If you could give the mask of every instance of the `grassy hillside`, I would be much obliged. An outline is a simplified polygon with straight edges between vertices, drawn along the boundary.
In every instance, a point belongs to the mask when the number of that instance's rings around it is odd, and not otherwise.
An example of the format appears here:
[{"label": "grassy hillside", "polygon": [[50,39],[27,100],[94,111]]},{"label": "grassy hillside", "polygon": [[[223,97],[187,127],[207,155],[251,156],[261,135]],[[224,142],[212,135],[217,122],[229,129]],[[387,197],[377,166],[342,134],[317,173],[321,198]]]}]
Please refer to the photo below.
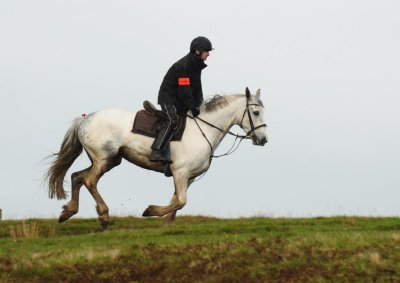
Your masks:
[{"label": "grassy hillside", "polygon": [[0,222],[0,282],[270,282],[400,282],[400,218],[363,218],[347,217],[296,219],[247,218],[239,219],[220,219],[201,217],[178,217],[174,225],[165,227],[161,219],[157,219],[127,218],[113,218],[108,230],[102,231],[96,219],[72,219],[60,225],[54,220],[46,220],[6,221]]}]

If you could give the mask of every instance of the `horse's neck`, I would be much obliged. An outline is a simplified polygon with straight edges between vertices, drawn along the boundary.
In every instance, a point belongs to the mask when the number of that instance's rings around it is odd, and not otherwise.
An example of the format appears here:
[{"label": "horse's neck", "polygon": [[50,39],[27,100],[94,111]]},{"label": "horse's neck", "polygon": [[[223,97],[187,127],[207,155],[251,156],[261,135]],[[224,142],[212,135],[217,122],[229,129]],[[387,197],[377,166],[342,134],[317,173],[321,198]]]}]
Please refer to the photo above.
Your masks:
[{"label": "horse's neck", "polygon": [[[205,113],[204,120],[221,129],[227,131],[234,125],[238,125],[240,123],[241,115],[243,114],[245,103],[245,97],[238,96],[233,98],[229,101],[229,104],[220,109],[215,112]],[[206,134],[215,149],[220,143],[225,136],[226,132],[222,132],[212,127],[208,126],[206,132]]]}]

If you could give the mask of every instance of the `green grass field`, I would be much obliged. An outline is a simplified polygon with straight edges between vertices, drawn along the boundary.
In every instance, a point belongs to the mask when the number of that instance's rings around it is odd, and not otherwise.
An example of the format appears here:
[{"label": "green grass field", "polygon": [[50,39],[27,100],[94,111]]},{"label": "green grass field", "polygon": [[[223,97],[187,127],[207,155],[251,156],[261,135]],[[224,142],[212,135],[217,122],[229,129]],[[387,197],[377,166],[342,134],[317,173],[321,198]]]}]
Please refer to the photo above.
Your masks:
[{"label": "green grass field", "polygon": [[96,219],[73,219],[61,224],[54,220],[31,219],[24,221],[0,221],[0,282],[221,282],[400,282],[400,218],[377,218],[343,217],[294,219],[290,218],[261,218],[221,219],[202,217],[178,217],[174,225],[164,227],[162,219],[156,218],[149,219],[126,217],[112,219],[108,230],[102,231]]}]

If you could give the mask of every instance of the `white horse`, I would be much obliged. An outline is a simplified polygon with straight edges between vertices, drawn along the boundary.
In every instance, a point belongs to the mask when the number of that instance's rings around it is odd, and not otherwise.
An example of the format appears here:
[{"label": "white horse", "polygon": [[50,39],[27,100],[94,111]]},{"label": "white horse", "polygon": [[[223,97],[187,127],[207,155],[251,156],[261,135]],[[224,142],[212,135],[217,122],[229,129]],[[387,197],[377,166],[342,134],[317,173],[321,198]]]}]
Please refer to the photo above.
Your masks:
[{"label": "white horse", "polygon": [[[48,184],[50,198],[65,199],[67,196],[63,187],[64,178],[73,161],[81,154],[83,147],[91,161],[91,166],[81,171],[76,172],[71,175],[71,200],[65,205],[58,221],[63,222],[78,212],[79,206],[79,192],[82,185],[86,186],[96,202],[100,222],[104,229],[108,226],[109,218],[109,209],[97,190],[97,184],[102,175],[114,167],[120,164],[123,158],[141,167],[163,173],[163,164],[150,161],[152,138],[131,132],[136,113],[117,109],[107,109],[82,117],[76,118],[64,137],[60,151],[52,155],[54,159],[44,177]],[[143,216],[166,216],[166,223],[171,223],[175,218],[177,210],[181,209],[185,206],[187,199],[186,191],[195,178],[208,170],[213,153],[233,125],[239,125],[246,133],[246,137],[251,137],[255,145],[264,145],[267,141],[266,126],[264,122],[263,106],[260,96],[260,90],[253,96],[246,87],[246,95],[236,95],[216,96],[209,101],[202,104],[199,117],[192,119],[188,118],[183,136],[181,141],[171,142],[171,157],[173,161],[170,167],[173,176],[175,191],[170,204],[166,206],[151,205],[144,211]]]}]

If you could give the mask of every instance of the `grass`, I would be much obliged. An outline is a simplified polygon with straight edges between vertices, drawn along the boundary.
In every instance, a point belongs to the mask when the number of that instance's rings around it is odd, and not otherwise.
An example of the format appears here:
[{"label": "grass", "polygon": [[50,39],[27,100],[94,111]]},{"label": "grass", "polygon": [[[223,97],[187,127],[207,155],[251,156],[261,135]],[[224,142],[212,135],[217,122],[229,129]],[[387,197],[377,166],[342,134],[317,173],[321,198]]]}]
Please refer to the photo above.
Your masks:
[{"label": "grass", "polygon": [[15,240],[23,238],[33,238],[38,237],[39,233],[39,226],[35,223],[26,224],[23,220],[21,225],[15,226],[10,226],[10,233],[11,237]]},{"label": "grass", "polygon": [[[296,219],[288,218],[262,218],[222,219],[202,217],[178,217],[174,225],[164,227],[162,219],[154,218],[147,219],[129,217],[113,218],[108,230],[102,231],[96,219],[72,219],[60,225],[54,220],[33,219],[22,221],[0,221],[0,282],[269,282],[400,282],[400,218],[378,218],[344,217]],[[24,227],[35,227],[35,236],[13,236],[12,227]]]}]

